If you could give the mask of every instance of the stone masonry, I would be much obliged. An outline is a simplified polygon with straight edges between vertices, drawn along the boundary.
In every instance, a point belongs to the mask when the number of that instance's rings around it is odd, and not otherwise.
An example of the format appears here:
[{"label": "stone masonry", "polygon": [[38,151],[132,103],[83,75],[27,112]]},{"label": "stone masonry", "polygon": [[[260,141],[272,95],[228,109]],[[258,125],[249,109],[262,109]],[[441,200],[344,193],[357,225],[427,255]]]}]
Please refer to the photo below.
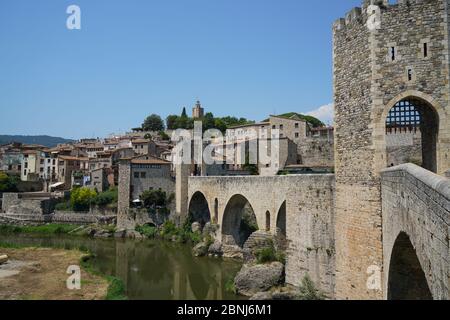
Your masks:
[{"label": "stone masonry", "polygon": [[[219,234],[223,236],[224,222],[227,214],[234,214],[233,210],[227,210],[228,205],[236,195],[242,196],[248,201],[256,216],[257,222],[260,230],[266,230],[268,216],[270,220],[270,231],[274,236],[277,231],[277,222],[284,202],[286,206],[286,237],[288,241],[286,273],[287,283],[298,285],[305,274],[309,273],[312,278],[330,297],[334,297],[334,212],[333,208],[334,190],[334,176],[329,174],[321,175],[298,175],[263,177],[258,176],[222,177],[188,177],[188,192],[185,201],[189,205],[196,194],[201,193],[207,201],[211,219],[217,214],[217,220],[221,228]],[[224,240],[219,237],[219,241]]]},{"label": "stone masonry", "polygon": [[[441,174],[450,167],[449,149],[450,135],[448,119],[449,68],[448,9],[448,0],[403,0],[391,5],[387,0],[380,1],[364,0],[362,8],[354,8],[342,19],[337,20],[334,25],[334,92],[335,114],[336,214],[336,297],[342,299],[382,299],[382,291],[367,290],[367,269],[372,265],[383,266],[381,187],[379,171],[387,166],[385,130],[386,117],[390,109],[402,99],[413,97],[426,102],[439,116],[439,128],[437,144],[437,171]],[[382,23],[378,28],[368,28],[369,18]],[[424,56],[422,49],[424,42],[428,44],[428,56]],[[392,59],[392,47],[397,55]]]},{"label": "stone masonry", "polygon": [[450,228],[450,180],[431,173],[421,168],[411,164],[405,164],[394,168],[385,169],[381,174],[382,187],[384,272],[384,298],[388,297],[389,288],[388,284],[391,258],[393,247],[400,233],[404,232],[409,236],[425,275],[430,290],[434,299],[446,300],[450,298],[449,284],[450,272],[449,232]]}]

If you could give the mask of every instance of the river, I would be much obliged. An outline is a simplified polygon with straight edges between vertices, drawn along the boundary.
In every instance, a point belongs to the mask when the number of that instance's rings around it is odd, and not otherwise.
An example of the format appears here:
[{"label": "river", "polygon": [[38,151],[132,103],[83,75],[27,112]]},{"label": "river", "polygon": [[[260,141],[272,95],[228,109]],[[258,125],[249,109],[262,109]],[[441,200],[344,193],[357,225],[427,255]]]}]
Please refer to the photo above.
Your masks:
[{"label": "river", "polygon": [[242,266],[240,262],[215,258],[197,258],[193,256],[189,245],[181,244],[175,244],[157,240],[136,241],[132,240],[112,240],[94,239],[79,237],[62,236],[0,235],[0,241],[19,245],[88,250],[93,253],[96,257],[91,261],[96,269],[104,274],[120,278],[124,283],[127,297],[132,300],[234,300],[242,298],[229,292],[225,289],[226,282],[233,278]]}]

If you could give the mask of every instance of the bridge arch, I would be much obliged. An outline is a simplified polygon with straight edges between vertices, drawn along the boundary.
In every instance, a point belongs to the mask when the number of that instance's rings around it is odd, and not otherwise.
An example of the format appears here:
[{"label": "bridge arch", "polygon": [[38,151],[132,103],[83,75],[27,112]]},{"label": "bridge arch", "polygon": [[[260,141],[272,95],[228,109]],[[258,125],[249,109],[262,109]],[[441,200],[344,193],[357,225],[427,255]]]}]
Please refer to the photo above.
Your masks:
[{"label": "bridge arch", "polygon": [[251,234],[259,229],[256,215],[252,205],[247,198],[240,194],[235,194],[228,201],[223,214],[222,223],[222,243],[229,245],[237,245],[242,247]]},{"label": "bridge arch", "polygon": [[286,250],[287,246],[287,234],[286,213],[286,201],[284,201],[281,205],[278,211],[276,218],[276,228],[275,232],[276,240],[278,248],[282,250]]},{"label": "bridge arch", "polygon": [[203,226],[207,223],[211,221],[211,214],[208,202],[205,196],[202,192],[198,191],[193,194],[190,200],[188,210],[189,218],[194,222],[199,222]]},{"label": "bridge arch", "polygon": [[401,232],[397,238],[392,249],[389,271],[388,278],[388,286],[387,291],[388,299],[393,300],[432,300],[433,298],[422,266],[421,265],[415,249],[412,244],[410,238],[405,232]]}]

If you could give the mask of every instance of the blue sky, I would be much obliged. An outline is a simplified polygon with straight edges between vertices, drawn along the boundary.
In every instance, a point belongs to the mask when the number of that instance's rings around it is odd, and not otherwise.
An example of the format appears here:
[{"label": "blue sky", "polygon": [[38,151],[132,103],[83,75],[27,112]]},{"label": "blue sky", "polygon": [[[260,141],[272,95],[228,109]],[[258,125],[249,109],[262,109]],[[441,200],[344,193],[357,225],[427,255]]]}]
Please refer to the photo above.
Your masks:
[{"label": "blue sky", "polygon": [[[292,0],[58,0],[1,0],[0,8],[0,134],[45,134],[74,138],[104,136],[111,133],[119,133],[140,125],[147,114],[158,113],[164,118],[169,114],[179,114],[184,105],[190,110],[198,97],[207,110],[218,116],[232,115],[261,121],[269,114],[293,111],[306,113],[332,102],[332,22],[354,7],[360,5],[361,0],[330,0],[314,1]],[[73,3],[81,8],[81,30],[68,30],[66,9]]]}]

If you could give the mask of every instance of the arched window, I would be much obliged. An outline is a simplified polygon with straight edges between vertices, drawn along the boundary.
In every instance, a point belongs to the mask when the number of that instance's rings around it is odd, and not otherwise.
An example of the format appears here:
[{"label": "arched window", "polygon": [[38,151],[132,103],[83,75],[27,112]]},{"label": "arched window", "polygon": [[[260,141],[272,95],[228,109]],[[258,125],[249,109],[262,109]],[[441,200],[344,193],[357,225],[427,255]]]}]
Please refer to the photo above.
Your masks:
[{"label": "arched window", "polygon": [[266,231],[270,231],[271,229],[271,220],[270,213],[268,210],[266,213]]},{"label": "arched window", "polygon": [[218,221],[218,200],[216,197],[214,204],[214,223],[216,223],[217,225]]},{"label": "arched window", "polygon": [[437,172],[437,147],[439,123],[438,116],[433,107],[423,100],[418,98],[410,97],[400,101],[390,110],[386,119],[386,140],[387,164],[390,166],[398,165],[404,163],[413,163],[433,172]]}]

